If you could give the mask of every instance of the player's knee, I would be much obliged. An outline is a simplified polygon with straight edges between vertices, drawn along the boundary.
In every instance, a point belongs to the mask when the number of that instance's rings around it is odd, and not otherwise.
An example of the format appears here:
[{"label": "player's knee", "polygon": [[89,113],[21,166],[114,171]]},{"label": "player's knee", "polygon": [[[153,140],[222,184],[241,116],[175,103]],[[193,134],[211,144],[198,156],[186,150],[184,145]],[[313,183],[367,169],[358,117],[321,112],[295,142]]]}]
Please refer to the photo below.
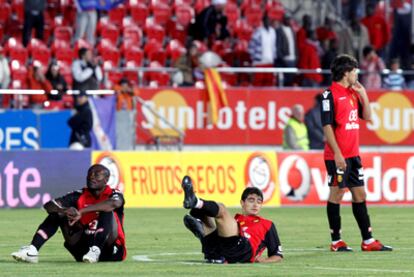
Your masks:
[{"label": "player's knee", "polygon": [[217,203],[217,204],[219,207],[218,217],[222,217],[226,215],[227,213],[228,215],[228,211],[227,209],[223,203]]},{"label": "player's knee", "polygon": [[335,191],[333,191],[331,192],[330,197],[330,201],[336,203],[337,203],[341,202],[346,191],[344,190],[346,189],[339,189]]}]

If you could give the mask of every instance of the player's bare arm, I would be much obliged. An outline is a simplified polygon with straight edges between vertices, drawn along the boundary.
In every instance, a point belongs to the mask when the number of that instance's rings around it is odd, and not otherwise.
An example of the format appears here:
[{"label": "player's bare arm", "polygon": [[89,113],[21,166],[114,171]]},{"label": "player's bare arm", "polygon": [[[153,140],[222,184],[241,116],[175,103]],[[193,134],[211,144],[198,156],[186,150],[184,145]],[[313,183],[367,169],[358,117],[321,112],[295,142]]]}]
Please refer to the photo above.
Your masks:
[{"label": "player's bare arm", "polygon": [[334,153],[334,156],[336,167],[340,169],[345,170],[346,168],[346,163],[341,151],[336,140],[332,126],[333,125],[328,124],[323,127],[324,133],[328,144],[331,148]]},{"label": "player's bare arm", "polygon": [[277,255],[272,255],[274,256],[266,257],[268,258],[260,256],[256,258],[255,262],[260,263],[277,263],[282,261],[283,259],[282,257]]},{"label": "player's bare arm", "polygon": [[121,199],[117,198],[115,199],[111,198],[96,204],[88,206],[78,211],[78,213],[72,216],[68,216],[70,225],[72,225],[78,221],[82,216],[84,214],[91,212],[109,212],[114,210],[122,206],[123,205],[123,201]]},{"label": "player's bare arm", "polygon": [[371,119],[371,111],[369,99],[365,88],[364,87],[359,81],[355,81],[357,82],[352,86],[352,89],[356,91],[358,94],[359,95],[362,106],[362,118],[365,120],[370,121]]}]

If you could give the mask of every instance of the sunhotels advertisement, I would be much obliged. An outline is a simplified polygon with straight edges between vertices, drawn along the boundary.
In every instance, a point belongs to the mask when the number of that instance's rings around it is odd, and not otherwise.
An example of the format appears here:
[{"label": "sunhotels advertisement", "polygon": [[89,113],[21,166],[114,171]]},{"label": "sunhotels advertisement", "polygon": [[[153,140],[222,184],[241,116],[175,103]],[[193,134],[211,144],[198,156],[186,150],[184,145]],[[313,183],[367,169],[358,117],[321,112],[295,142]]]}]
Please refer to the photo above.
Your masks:
[{"label": "sunhotels advertisement", "polygon": [[92,161],[106,165],[111,171],[110,185],[123,191],[126,199],[126,207],[181,207],[183,199],[183,192],[181,186],[181,180],[187,174],[193,179],[194,189],[199,197],[207,199],[213,199],[226,205],[236,207],[240,205],[240,198],[243,191],[246,187],[253,186],[260,188],[264,194],[264,206],[280,206],[280,197],[277,182],[277,157],[275,152],[223,152],[217,153],[203,152],[93,152]]}]

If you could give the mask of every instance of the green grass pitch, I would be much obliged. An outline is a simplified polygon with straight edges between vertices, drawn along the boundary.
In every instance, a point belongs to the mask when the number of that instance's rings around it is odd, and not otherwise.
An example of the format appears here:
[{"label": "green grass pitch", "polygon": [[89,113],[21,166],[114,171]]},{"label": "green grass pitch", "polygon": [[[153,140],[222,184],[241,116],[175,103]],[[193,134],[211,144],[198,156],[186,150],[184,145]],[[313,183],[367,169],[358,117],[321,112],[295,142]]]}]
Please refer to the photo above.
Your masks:
[{"label": "green grass pitch", "polygon": [[394,247],[394,252],[366,253],[360,251],[360,235],[350,207],[342,207],[343,239],[354,249],[354,253],[332,253],[328,251],[329,235],[326,216],[324,207],[266,208],[262,209],[262,216],[272,219],[276,224],[284,248],[285,258],[281,264],[256,264],[212,265],[202,263],[199,241],[182,225],[182,218],[185,213],[184,209],[127,209],[125,213],[125,227],[127,238],[128,256],[126,261],[121,263],[110,263],[88,264],[76,263],[62,245],[62,237],[59,232],[41,249],[39,264],[25,264],[15,262],[9,254],[23,245],[29,243],[36,228],[47,213],[39,209],[15,210],[0,209],[0,276],[152,276],[213,276],[217,277],[228,276],[403,276],[414,276],[414,207],[369,207],[374,236],[384,243]]}]

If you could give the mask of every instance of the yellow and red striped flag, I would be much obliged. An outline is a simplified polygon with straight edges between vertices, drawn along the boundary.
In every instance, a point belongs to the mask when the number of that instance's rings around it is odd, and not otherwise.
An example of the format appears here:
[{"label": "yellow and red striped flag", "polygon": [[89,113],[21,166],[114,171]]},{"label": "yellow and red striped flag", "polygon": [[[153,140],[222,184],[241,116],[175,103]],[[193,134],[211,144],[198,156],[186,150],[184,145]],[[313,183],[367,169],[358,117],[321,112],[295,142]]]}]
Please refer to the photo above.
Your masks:
[{"label": "yellow and red striped flag", "polygon": [[204,71],[205,75],[205,81],[209,99],[211,111],[211,116],[210,120],[213,125],[217,124],[218,118],[218,114],[219,108],[224,106],[228,106],[227,96],[223,87],[222,84],[221,78],[218,72],[215,68],[209,68]]}]

